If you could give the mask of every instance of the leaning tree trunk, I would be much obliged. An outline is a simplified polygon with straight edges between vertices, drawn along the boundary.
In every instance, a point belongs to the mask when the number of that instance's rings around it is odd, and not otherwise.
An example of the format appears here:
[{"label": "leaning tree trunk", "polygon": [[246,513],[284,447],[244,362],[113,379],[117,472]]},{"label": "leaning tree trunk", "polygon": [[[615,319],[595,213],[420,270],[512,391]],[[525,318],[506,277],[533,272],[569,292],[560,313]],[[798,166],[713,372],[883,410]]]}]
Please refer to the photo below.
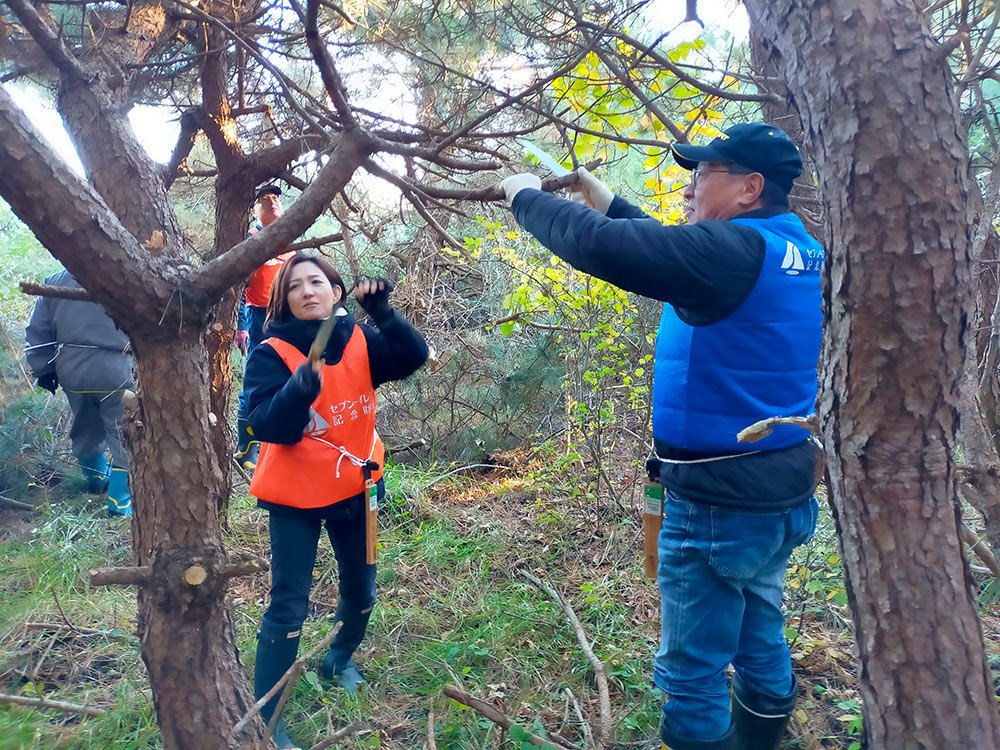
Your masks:
[{"label": "leaning tree trunk", "polygon": [[867,747],[893,750],[997,747],[1000,736],[998,717],[967,565],[959,541],[954,456],[967,325],[971,309],[966,151],[942,51],[927,29],[916,4],[899,0],[868,1],[746,0],[751,18],[776,52],[775,62],[787,83],[815,162],[828,218],[824,303],[826,326],[819,404],[829,462],[830,493],[841,541],[850,606],[857,634]]},{"label": "leaning tree trunk", "polygon": [[[219,453],[213,443],[214,426],[226,417],[211,410],[208,355],[200,330],[189,330],[180,341],[133,342],[139,399],[128,411],[126,425],[132,458],[130,478],[135,499],[134,542],[138,565],[151,569],[139,593],[139,629],[144,663],[148,669],[165,749],[218,750],[234,725],[254,702],[242,673],[233,623],[224,601],[228,582],[217,508],[228,491],[228,466],[220,466]],[[246,734],[245,741],[260,735]]]}]

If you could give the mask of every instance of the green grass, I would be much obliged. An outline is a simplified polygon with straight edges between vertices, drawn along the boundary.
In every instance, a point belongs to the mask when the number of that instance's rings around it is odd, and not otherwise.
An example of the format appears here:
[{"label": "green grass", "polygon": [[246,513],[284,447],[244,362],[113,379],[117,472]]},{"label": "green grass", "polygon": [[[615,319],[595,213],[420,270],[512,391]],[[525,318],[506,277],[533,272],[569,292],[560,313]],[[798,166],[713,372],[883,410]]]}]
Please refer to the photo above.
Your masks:
[{"label": "green grass", "polygon": [[[386,510],[381,538],[378,604],[358,659],[370,680],[370,691],[357,701],[323,685],[314,671],[299,682],[285,711],[294,735],[307,745],[350,720],[360,719],[371,729],[354,740],[354,747],[417,747],[426,737],[428,711],[434,710],[438,748],[496,748],[500,730],[471,711],[441,696],[442,687],[458,680],[469,692],[491,700],[530,730],[535,721],[556,729],[566,711],[567,687],[588,713],[597,707],[593,674],[558,606],[516,572],[527,567],[567,591],[598,651],[608,663],[621,741],[636,742],[654,736],[658,703],[648,684],[649,637],[631,625],[628,606],[597,600],[615,586],[610,578],[598,589],[579,582],[566,586],[561,577],[580,575],[576,559],[582,536],[567,535],[558,545],[525,545],[509,503],[491,515],[488,499],[472,504],[436,501],[414,495]],[[0,574],[6,599],[0,626],[0,651],[7,655],[30,647],[30,658],[14,661],[2,674],[3,690],[32,695],[38,690],[55,699],[99,705],[109,710],[98,719],[11,707],[0,707],[0,747],[60,749],[156,747],[156,729],[134,632],[135,595],[118,588],[91,591],[85,582],[88,568],[128,562],[126,531],[101,516],[99,504],[82,496],[70,496],[59,507],[33,517],[38,526],[0,541]],[[109,631],[88,641],[87,659],[98,662],[104,678],[95,682],[81,666],[76,681],[26,679],[25,667],[52,638],[24,631],[24,622],[62,622],[56,599],[72,623]],[[303,650],[327,633],[336,592],[335,561],[327,543],[321,542],[313,595],[317,610],[304,626]],[[266,575],[252,580],[241,579],[234,588],[238,639],[245,663],[252,669],[255,632],[266,593]],[[249,499],[241,495],[232,501],[228,546],[266,553],[266,522]],[[72,639],[57,639],[49,657],[53,665],[80,658]],[[419,487],[419,473],[407,468],[390,482],[394,490]],[[563,734],[580,737],[571,709]],[[641,585],[637,560],[625,574]],[[554,555],[571,567],[563,570],[544,560]],[[524,510],[535,512],[533,499]]]},{"label": "green grass", "polygon": [[[445,685],[458,683],[537,734],[553,728],[582,745],[581,728],[569,695],[589,718],[598,714],[594,675],[559,607],[519,573],[524,568],[552,583],[573,606],[609,676],[616,735],[621,747],[654,748],[660,696],[651,686],[651,662],[658,638],[658,593],[642,576],[638,520],[590,494],[594,479],[580,470],[581,458],[554,444],[523,471],[498,477],[457,474],[435,482],[456,466],[393,466],[386,477],[389,498],[381,511],[379,599],[357,661],[369,678],[369,691],[356,701],[322,683],[313,667],[296,686],[285,713],[293,735],[307,746],[349,721],[358,719],[366,728],[344,746],[417,749],[425,744],[431,711],[439,750],[522,749],[522,745],[483,717],[441,695]],[[45,504],[37,513],[0,508],[0,690],[104,707],[100,718],[0,705],[0,750],[135,750],[160,747],[150,691],[135,632],[135,592],[122,587],[88,588],[88,569],[131,562],[128,526],[105,518],[103,499],[86,496],[66,444],[66,400],[32,390],[20,370],[21,332],[34,301],[15,289],[22,278],[39,280],[59,266],[12,222],[0,203],[0,331],[0,494]],[[839,559],[830,518],[825,513],[820,535],[793,559],[788,602],[799,667],[816,690],[792,729],[801,736],[786,749],[806,750],[812,738],[827,738],[827,747],[849,747],[851,726],[837,717],[856,715],[856,690],[829,677],[829,664],[838,648],[851,669]],[[233,580],[230,597],[243,663],[252,671],[256,630],[267,599],[267,574]],[[329,630],[337,597],[335,562],[327,541],[321,541],[314,581],[312,611],[304,627],[303,651],[319,641]],[[267,555],[267,519],[239,485],[230,503],[227,548]],[[64,623],[64,617],[76,626],[100,631],[79,635],[28,628],[27,622]],[[234,358],[238,378],[243,360]]]}]

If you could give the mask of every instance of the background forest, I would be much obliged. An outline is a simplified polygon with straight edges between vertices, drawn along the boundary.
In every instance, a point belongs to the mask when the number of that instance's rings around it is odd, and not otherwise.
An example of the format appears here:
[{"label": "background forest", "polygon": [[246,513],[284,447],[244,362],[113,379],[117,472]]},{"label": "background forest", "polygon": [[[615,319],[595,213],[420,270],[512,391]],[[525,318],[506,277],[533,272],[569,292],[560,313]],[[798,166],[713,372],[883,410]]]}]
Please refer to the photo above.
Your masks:
[{"label": "background forest", "polygon": [[[567,184],[531,154],[540,147],[569,169],[585,164],[616,192],[667,224],[683,221],[680,192],[687,178],[668,155],[671,141],[705,142],[736,121],[768,120],[800,140],[811,165],[792,193],[795,209],[835,255],[825,293],[834,310],[856,256],[839,255],[847,206],[898,199],[885,185],[830,180],[835,126],[865,134],[883,110],[914,126],[853,141],[857,177],[896,168],[906,136],[925,154],[924,134],[950,139],[940,153],[962,168],[962,194],[940,195],[941,216],[955,208],[967,233],[956,254],[956,311],[939,313],[956,338],[900,363],[901,373],[924,366],[949,378],[948,490],[933,490],[945,518],[959,519],[935,543],[955,550],[954,588],[973,603],[985,645],[982,667],[1000,680],[998,552],[1000,545],[998,242],[1000,51],[996,2],[874,3],[875,21],[854,10],[829,27],[853,40],[858,56],[833,63],[828,120],[808,119],[816,104],[795,87],[777,13],[725,3],[622,3],[328,0],[134,0],[109,2],[4,0],[0,8],[0,214],[0,694],[74,704],[30,707],[0,699],[0,749],[225,747],[206,727],[232,727],[247,687],[233,653],[252,670],[254,634],[269,587],[266,571],[236,577],[172,625],[151,586],[91,586],[90,570],[164,564],[152,551],[170,548],[220,561],[268,556],[266,520],[229,458],[243,359],[232,347],[236,293],[251,269],[293,244],[328,256],[350,286],[361,275],[385,275],[397,283],[392,302],[428,338],[433,358],[414,378],[379,390],[379,430],[391,452],[380,540],[379,601],[363,651],[371,689],[356,701],[325,689],[308,664],[284,709],[292,734],[304,747],[405,748],[654,747],[660,703],[649,669],[659,632],[659,592],[643,575],[640,501],[649,434],[653,341],[661,306],[570,269],[517,227],[494,186],[507,173],[534,170],[551,190]],[[132,442],[137,526],[104,517],[104,501],[84,494],[68,445],[66,401],[35,389],[23,362],[23,329],[35,301],[18,284],[43,281],[62,261],[134,339],[141,401]],[[865,610],[865,587],[845,582],[844,557],[857,562],[878,540],[853,541],[850,505],[829,507],[826,488],[865,483],[880,498],[878,479],[844,465],[822,486],[820,531],[793,556],[787,577],[786,631],[802,686],[787,748],[919,747],[891,742],[894,712],[859,684],[858,612]],[[876,42],[885,27],[902,28],[922,42],[926,67],[906,61],[917,87],[934,78],[946,92],[953,120],[935,119],[895,72],[900,93],[851,80],[877,67],[858,40],[866,24]],[[333,553],[321,544],[303,653],[327,635],[337,596]],[[902,222],[859,224],[857,250],[876,263],[919,263],[920,247],[892,235]],[[286,218],[260,239],[244,241],[254,187],[273,180],[285,189]],[[922,603],[939,593],[913,550],[901,546],[898,560],[879,562],[889,589],[898,565],[916,571],[898,583]],[[43,141],[56,133],[45,109],[58,111],[81,165],[68,164]],[[185,670],[202,640],[226,654],[212,678]],[[224,706],[191,739],[190,695]],[[883,296],[855,281],[856,306],[886,320]],[[812,3],[782,3],[791,37]],[[485,712],[444,694],[449,685],[488,703]],[[932,289],[909,303],[938,312],[946,307]],[[834,414],[832,374],[820,399],[821,417]],[[835,88],[856,91],[853,109],[839,109]],[[548,584],[580,618],[575,628],[544,584]],[[892,178],[917,188],[934,182],[901,172]],[[830,417],[823,434],[830,452],[839,425]],[[921,637],[900,630],[897,638],[919,651]],[[947,660],[942,669],[959,681],[966,668]],[[838,352],[828,338],[825,360],[833,374]],[[884,379],[871,388],[892,402]],[[972,564],[961,564],[960,537]]]}]

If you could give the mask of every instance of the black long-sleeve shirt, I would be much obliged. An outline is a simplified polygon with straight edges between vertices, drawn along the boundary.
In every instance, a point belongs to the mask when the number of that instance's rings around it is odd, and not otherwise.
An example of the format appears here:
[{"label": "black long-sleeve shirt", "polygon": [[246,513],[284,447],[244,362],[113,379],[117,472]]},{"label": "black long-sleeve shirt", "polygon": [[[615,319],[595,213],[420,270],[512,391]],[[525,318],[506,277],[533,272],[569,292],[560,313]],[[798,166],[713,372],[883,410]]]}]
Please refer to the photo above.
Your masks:
[{"label": "black long-sleeve shirt", "polygon": [[[691,225],[666,226],[616,195],[606,215],[582,205],[538,190],[524,189],[517,194],[511,206],[516,221],[552,252],[576,268],[629,291],[673,305],[680,319],[692,326],[716,324],[738,308],[752,292],[760,276],[766,253],[765,238],[752,227],[723,220],[704,220]],[[780,450],[750,453],[738,458],[704,462],[709,456],[682,449],[654,437],[656,452],[662,460],[660,479],[667,488],[688,499],[711,504],[759,509],[785,507],[810,494],[815,486],[815,450],[811,440]],[[768,218],[788,211],[784,208],[770,207],[741,214],[738,218]]]},{"label": "black long-sleeve shirt", "polygon": [[[681,319],[692,325],[706,325],[719,321],[738,307],[752,291],[761,271],[765,255],[765,239],[753,228],[728,221],[708,220],[691,225],[666,226],[616,195],[606,216],[581,204],[537,190],[525,189],[517,193],[512,208],[515,219],[551,251],[577,269],[609,282],[625,290],[674,305]],[[781,213],[782,209],[760,209],[743,214],[738,218],[764,218]]]},{"label": "black long-sleeve shirt", "polygon": [[[254,436],[261,441],[280,444],[293,444],[299,441],[310,418],[309,407],[314,399],[304,396],[288,384],[292,374],[278,353],[266,343],[262,343],[252,353],[248,361],[244,380],[250,423]],[[338,364],[356,325],[360,327],[366,339],[372,384],[375,388],[389,381],[406,378],[424,364],[428,355],[428,347],[422,336],[394,310],[378,323],[378,329],[359,322],[349,314],[340,316],[328,342],[324,355],[327,364]],[[303,355],[307,355],[321,322],[292,319],[279,324],[270,324],[265,331],[265,337],[279,338],[295,346]]]}]

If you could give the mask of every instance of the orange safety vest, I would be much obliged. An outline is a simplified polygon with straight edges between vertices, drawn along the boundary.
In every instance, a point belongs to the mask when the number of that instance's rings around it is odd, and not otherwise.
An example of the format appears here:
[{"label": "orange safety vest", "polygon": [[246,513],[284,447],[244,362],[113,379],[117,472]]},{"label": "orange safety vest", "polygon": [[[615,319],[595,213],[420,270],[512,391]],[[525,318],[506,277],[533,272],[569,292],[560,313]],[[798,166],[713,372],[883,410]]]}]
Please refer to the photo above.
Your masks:
[{"label": "orange safety vest", "polygon": [[[365,490],[365,479],[361,464],[370,459],[379,465],[372,473],[371,478],[376,481],[383,475],[384,446],[375,429],[376,396],[371,378],[366,339],[360,327],[356,325],[338,364],[323,366],[321,392],[311,405],[311,418],[300,441],[292,445],[263,443],[249,489],[250,495],[267,502],[305,509],[321,508],[357,495]],[[263,341],[274,349],[292,373],[308,358],[290,344],[275,337]]]},{"label": "orange safety vest", "polygon": [[[296,253],[292,250],[267,261],[253,273],[246,287],[245,299],[248,305],[266,308],[268,305],[271,288],[282,265]],[[261,230],[256,226],[249,231],[249,236],[253,236]]]}]

